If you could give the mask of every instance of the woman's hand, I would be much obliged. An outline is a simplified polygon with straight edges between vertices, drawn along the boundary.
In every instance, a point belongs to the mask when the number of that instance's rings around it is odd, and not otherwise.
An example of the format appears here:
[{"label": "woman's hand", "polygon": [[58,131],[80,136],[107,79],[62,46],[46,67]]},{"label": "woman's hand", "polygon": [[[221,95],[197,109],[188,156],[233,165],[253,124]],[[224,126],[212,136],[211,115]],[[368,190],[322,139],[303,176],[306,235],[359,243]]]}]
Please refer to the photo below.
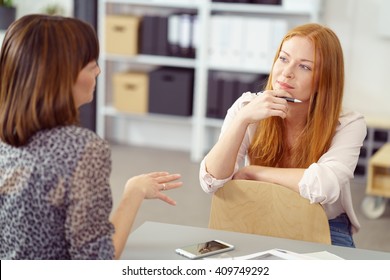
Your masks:
[{"label": "woman's hand", "polygon": [[234,174],[233,179],[246,180],[261,180],[259,176],[259,172],[261,168],[261,166],[249,165],[250,166],[246,166],[240,169]]},{"label": "woman's hand", "polygon": [[132,177],[127,182],[124,189],[124,193],[117,209],[113,214],[111,220],[115,228],[115,232],[113,236],[113,241],[115,249],[115,258],[118,259],[122,252],[138,211],[144,199],[153,199],[158,198],[172,205],[177,203],[162,192],[163,191],[181,187],[182,182],[173,182],[182,176],[179,174],[170,174],[167,172],[151,172],[153,173],[144,174]]},{"label": "woman's hand", "polygon": [[162,200],[171,205],[176,205],[176,202],[162,192],[164,191],[174,189],[182,186],[183,182],[173,182],[182,176],[179,174],[171,174],[167,172],[151,172],[153,173],[144,174],[132,177],[127,182],[125,188],[125,192],[129,193],[133,191],[137,191],[142,194],[143,198],[148,199],[158,199]]},{"label": "woman's hand", "polygon": [[278,97],[291,97],[291,94],[283,90],[268,90],[258,94],[255,98],[240,110],[238,114],[245,122],[249,124],[254,123],[266,118],[274,116],[278,116],[284,119],[287,115],[288,108],[288,104],[286,100]]}]

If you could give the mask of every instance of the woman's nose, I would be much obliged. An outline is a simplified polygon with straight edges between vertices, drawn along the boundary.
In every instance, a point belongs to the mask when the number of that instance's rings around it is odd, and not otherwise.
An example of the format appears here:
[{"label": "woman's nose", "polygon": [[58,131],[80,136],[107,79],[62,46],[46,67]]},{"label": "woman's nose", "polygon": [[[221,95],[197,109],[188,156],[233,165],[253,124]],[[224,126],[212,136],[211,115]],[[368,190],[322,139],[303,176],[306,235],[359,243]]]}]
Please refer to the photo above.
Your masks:
[{"label": "woman's nose", "polygon": [[282,75],[288,78],[293,78],[294,76],[293,70],[292,67],[288,66],[286,66],[283,70],[282,74],[284,74]]}]

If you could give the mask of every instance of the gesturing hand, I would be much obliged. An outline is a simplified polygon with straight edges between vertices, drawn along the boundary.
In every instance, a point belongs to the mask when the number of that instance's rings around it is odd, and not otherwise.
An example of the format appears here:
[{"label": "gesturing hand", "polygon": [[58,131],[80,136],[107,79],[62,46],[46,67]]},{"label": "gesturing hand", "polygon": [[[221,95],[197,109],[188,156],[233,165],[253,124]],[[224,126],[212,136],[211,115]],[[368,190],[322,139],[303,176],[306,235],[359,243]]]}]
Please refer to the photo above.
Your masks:
[{"label": "gesturing hand", "polygon": [[164,191],[174,189],[182,186],[183,182],[173,182],[182,176],[179,174],[171,174],[167,172],[151,172],[153,173],[144,174],[132,177],[127,182],[125,187],[125,191],[136,190],[140,192],[143,196],[143,198],[150,199],[159,199],[164,201],[172,205],[176,205],[176,202],[161,191]]}]

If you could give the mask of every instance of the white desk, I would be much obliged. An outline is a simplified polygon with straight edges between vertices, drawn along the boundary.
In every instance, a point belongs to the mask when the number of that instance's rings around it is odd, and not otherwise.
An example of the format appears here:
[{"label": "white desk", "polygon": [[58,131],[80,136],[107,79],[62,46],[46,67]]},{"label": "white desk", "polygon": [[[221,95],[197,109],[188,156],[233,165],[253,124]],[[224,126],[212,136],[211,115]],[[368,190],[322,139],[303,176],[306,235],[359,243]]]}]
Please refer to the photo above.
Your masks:
[{"label": "white desk", "polygon": [[299,253],[307,253],[323,251],[327,251],[345,259],[360,260],[377,259],[390,260],[390,253],[384,252],[350,248],[300,241],[248,234],[208,229],[195,227],[176,225],[153,222],[146,222],[134,231],[129,237],[126,246],[122,255],[122,259],[127,260],[131,259],[146,260],[170,260],[174,259],[179,260],[185,258],[175,253],[176,248],[183,246],[215,239],[219,239],[229,243],[235,245],[235,250],[229,252],[229,256],[240,256],[268,250],[276,248],[283,249]]}]

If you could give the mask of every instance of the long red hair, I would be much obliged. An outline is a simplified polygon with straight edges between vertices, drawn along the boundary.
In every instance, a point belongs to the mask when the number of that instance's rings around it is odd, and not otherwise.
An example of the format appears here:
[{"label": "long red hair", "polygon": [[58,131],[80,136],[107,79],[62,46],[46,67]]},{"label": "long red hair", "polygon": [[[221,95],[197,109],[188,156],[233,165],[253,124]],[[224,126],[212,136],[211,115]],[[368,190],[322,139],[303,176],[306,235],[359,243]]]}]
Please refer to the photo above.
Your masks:
[{"label": "long red hair", "polygon": [[[289,147],[286,142],[285,127],[284,120],[279,117],[271,117],[259,122],[255,135],[249,148],[248,153],[251,164],[275,167],[287,167],[306,168],[311,164],[319,159],[329,148],[339,121],[339,117],[341,112],[344,86],[344,63],[341,45],[337,36],[332,30],[319,24],[312,23],[295,27],[286,34],[281,43],[274,58],[274,63],[278,59],[283,43],[291,38],[295,36],[301,36],[309,39],[314,44],[315,56],[320,61],[314,61],[316,66],[313,75],[313,88],[314,86],[314,77],[318,74],[319,79],[317,91],[311,96],[304,129],[298,138],[293,147]],[[265,89],[272,90],[272,70]]]}]

